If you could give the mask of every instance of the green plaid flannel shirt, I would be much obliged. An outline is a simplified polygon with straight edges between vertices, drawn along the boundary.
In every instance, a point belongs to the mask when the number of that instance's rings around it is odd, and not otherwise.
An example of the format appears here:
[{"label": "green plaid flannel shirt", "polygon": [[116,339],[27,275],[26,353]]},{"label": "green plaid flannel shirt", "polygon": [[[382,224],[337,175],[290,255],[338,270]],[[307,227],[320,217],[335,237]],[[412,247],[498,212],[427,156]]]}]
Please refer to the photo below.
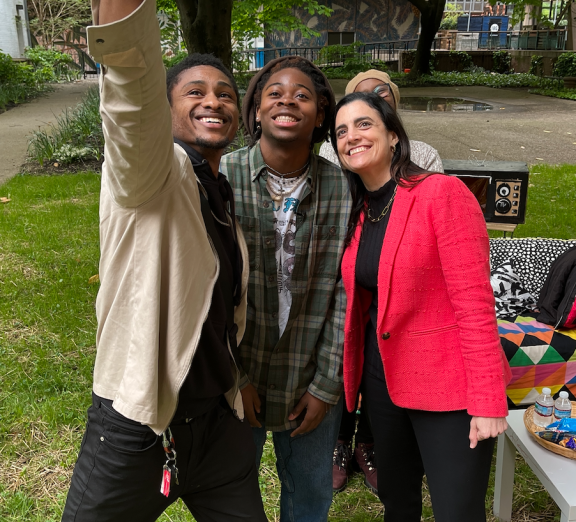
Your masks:
[{"label": "green plaid flannel shirt", "polygon": [[292,304],[285,332],[279,337],[278,314],[279,306],[275,251],[275,232],[272,200],[266,188],[267,172],[258,142],[252,149],[244,148],[222,157],[221,170],[228,178],[234,190],[236,215],[245,236],[249,252],[250,272],[246,329],[240,346],[241,388],[252,382],[262,399],[262,412],[256,417],[268,430],[281,431],[296,428],[304,416],[289,422],[288,416],[306,391],[332,405],[338,402],[343,387],[342,366],[346,298],[339,272],[351,203],[347,182],[340,169],[323,158],[313,154],[304,192],[296,215],[295,262],[291,280]]}]

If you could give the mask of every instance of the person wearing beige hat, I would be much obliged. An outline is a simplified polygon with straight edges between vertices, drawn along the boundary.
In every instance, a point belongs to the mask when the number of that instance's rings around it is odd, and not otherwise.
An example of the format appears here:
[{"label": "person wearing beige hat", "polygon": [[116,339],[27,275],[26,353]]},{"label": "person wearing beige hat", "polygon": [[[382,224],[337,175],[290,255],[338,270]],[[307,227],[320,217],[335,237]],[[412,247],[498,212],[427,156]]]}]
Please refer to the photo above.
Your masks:
[{"label": "person wearing beige hat", "polygon": [[[346,86],[345,93],[347,95],[354,92],[375,92],[387,101],[390,106],[397,110],[400,102],[400,92],[397,85],[393,82],[387,73],[379,70],[371,69],[355,76]],[[411,159],[415,164],[424,169],[431,172],[444,172],[442,162],[436,150],[428,144],[421,141],[410,140]],[[324,142],[320,148],[319,155],[338,165],[339,164],[338,157],[336,153],[329,142]]]}]

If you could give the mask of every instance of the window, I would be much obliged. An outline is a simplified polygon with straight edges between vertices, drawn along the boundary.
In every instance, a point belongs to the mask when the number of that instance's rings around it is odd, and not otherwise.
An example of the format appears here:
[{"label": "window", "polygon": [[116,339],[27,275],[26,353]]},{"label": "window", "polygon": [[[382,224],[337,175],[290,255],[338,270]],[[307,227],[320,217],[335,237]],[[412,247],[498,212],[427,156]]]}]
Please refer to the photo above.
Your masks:
[{"label": "window", "polygon": [[355,39],[355,32],[328,32],[328,40],[327,45],[345,45],[354,43]]},{"label": "window", "polygon": [[485,0],[455,0],[450,3],[456,7],[458,11],[466,12],[483,12],[485,5]]}]

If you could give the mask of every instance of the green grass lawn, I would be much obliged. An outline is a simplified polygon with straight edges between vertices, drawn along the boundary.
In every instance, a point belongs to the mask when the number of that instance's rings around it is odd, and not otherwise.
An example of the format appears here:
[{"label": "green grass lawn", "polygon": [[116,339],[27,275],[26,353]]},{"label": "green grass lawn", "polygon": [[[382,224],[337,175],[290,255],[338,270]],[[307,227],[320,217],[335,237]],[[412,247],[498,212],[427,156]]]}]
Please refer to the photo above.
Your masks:
[{"label": "green grass lawn", "polygon": [[544,164],[531,166],[530,171],[526,219],[526,224],[519,225],[513,237],[543,237],[569,239],[576,238],[576,165],[569,165],[553,166]]},{"label": "green grass lawn", "polygon": [[[100,178],[95,172],[48,177],[18,176],[0,187],[0,197],[11,197],[11,202],[0,205],[0,521],[59,522],[68,484],[84,429],[85,412],[89,405],[96,325],[94,307],[98,284],[88,282],[98,271],[98,203]],[[538,236],[564,238],[576,238],[576,214],[573,207],[576,194],[576,166],[537,166],[532,169],[526,225],[518,227],[516,237]],[[514,511],[516,520],[559,521],[559,510],[518,456]],[[377,498],[367,491],[357,475],[346,491],[335,496],[330,521],[369,521],[382,519],[382,508]],[[279,487],[271,444],[267,442],[260,482],[269,520],[279,520]],[[178,522],[192,519],[181,503],[176,503],[159,520]],[[433,520],[428,497],[423,520]],[[492,495],[490,490],[487,503],[490,510]]]}]

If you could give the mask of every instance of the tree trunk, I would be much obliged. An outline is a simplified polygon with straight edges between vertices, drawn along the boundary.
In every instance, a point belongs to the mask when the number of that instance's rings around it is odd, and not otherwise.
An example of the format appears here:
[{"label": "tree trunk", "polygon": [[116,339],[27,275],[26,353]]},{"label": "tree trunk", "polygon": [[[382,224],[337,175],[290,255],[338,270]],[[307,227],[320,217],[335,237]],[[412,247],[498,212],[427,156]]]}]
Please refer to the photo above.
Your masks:
[{"label": "tree trunk", "polygon": [[423,74],[430,74],[430,66],[431,48],[436,34],[440,26],[442,19],[446,0],[410,0],[413,5],[419,9],[421,16],[421,30],[418,42],[414,64],[411,69],[409,77],[416,78]]},{"label": "tree trunk", "polygon": [[183,36],[189,53],[195,52],[212,54],[221,59],[225,66],[232,70],[232,64],[231,23],[233,0],[176,0],[180,15]]},{"label": "tree trunk", "polygon": [[566,49],[569,50],[576,51],[576,2],[573,0],[569,2],[567,30],[567,36]]}]

